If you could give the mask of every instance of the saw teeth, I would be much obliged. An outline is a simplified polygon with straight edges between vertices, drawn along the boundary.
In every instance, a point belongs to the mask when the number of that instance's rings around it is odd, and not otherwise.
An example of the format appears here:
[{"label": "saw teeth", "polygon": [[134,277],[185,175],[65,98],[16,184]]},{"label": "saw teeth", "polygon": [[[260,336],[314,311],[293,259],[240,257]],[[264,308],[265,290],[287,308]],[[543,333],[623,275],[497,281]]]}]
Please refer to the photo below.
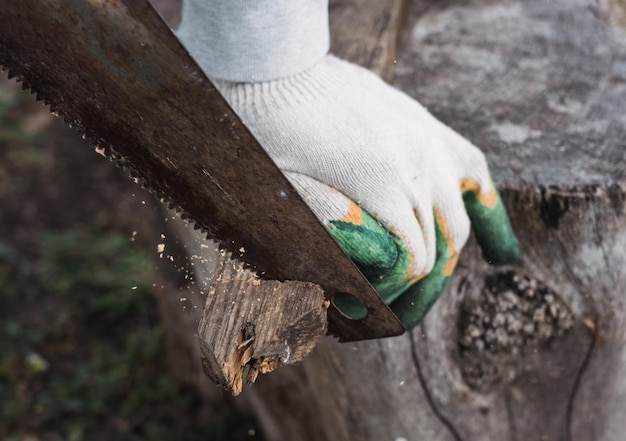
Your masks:
[{"label": "saw teeth", "polygon": [[[210,230],[194,221],[189,214],[159,191],[153,188],[141,177],[141,173],[134,167],[122,156],[117,153],[112,147],[107,145],[103,147],[100,143],[88,137],[84,128],[80,122],[67,120],[62,110],[55,104],[50,102],[44,97],[39,94],[15,69],[0,65],[0,72],[7,72],[7,78],[22,84],[21,85],[22,90],[34,96],[36,101],[48,107],[48,111],[54,115],[63,119],[64,124],[75,131],[82,139],[86,139],[91,147],[99,154],[106,157],[118,168],[122,169],[136,183],[153,195],[162,202],[166,204],[169,209],[173,209],[183,219],[193,226],[193,230],[199,230],[207,240],[216,243],[221,253],[228,256],[232,260],[242,261],[239,249],[235,242],[227,243],[214,237]],[[250,263],[243,261],[246,268],[254,268]]]},{"label": "saw teeth", "polygon": [[18,73],[14,70],[10,68],[8,68],[8,79],[13,79],[16,81],[21,82],[21,78],[20,78]]}]

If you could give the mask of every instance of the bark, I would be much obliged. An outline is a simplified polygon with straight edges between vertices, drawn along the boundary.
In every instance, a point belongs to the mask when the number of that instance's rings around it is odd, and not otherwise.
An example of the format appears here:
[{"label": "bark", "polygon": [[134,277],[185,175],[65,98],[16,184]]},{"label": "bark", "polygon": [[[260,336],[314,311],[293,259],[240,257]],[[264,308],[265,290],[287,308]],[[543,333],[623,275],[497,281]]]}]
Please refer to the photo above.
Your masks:
[{"label": "bark", "polygon": [[[481,147],[487,155],[496,184],[500,188],[521,245],[521,257],[514,265],[496,270],[483,263],[476,244],[470,240],[447,290],[420,326],[402,337],[344,345],[326,337],[300,366],[284,367],[262,378],[237,401],[252,408],[263,425],[268,440],[498,440],[622,440],[626,429],[626,351],[625,301],[626,269],[626,108],[626,36],[611,25],[611,9],[601,10],[593,0],[471,0],[462,2],[423,0],[412,3],[397,56],[394,84],[426,105],[435,115]],[[334,43],[335,51],[341,55],[341,43]],[[357,13],[351,25],[358,29]]]},{"label": "bark", "polygon": [[408,5],[408,0],[330,0],[329,9],[332,34],[331,39],[331,52],[360,65],[367,67],[378,74],[386,80],[390,80],[393,76],[397,52],[397,46],[399,35]]}]

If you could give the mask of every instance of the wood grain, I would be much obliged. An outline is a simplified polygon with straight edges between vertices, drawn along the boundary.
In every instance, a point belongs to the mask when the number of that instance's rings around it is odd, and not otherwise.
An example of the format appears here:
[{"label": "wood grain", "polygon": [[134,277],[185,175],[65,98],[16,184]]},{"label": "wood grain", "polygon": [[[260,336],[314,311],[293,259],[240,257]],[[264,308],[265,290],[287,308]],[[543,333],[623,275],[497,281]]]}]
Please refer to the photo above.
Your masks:
[{"label": "wood grain", "polygon": [[268,373],[279,367],[299,362],[307,356],[326,332],[328,303],[324,298],[323,290],[317,285],[308,282],[288,281],[262,281],[253,273],[243,268],[241,263],[222,252],[219,264],[211,282],[198,328],[204,371],[211,380],[237,396],[242,390],[244,374],[248,385],[254,383],[260,373]]},{"label": "wood grain", "polygon": [[331,52],[340,57],[351,61],[368,68],[387,80],[392,78],[396,59],[397,47],[403,20],[404,20],[408,4],[408,0],[330,0]]}]

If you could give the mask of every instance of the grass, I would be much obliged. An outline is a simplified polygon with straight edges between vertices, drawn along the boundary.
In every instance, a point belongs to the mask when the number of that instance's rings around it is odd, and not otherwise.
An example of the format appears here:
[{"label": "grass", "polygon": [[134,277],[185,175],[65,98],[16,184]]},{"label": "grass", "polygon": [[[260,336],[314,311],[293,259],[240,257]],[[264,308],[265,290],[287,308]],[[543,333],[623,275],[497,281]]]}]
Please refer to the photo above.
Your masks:
[{"label": "grass", "polygon": [[86,228],[76,228],[65,231],[41,233],[35,254],[26,256],[6,243],[0,243],[0,310],[8,314],[0,324],[0,420],[0,440],[20,440],[27,434],[45,434],[67,440],[102,439],[190,440],[231,439],[233,427],[241,424],[241,417],[230,407],[212,418],[203,418],[198,396],[191,391],[180,390],[168,374],[164,361],[162,334],[154,298],[151,292],[151,260],[122,235]]},{"label": "grass", "polygon": [[133,199],[119,190],[130,186],[108,170],[116,170],[83,146],[68,141],[67,134],[57,123],[36,131],[22,122],[41,109],[28,95],[8,92],[0,85],[0,278],[0,441],[156,440],[255,440],[248,430],[255,425],[241,416],[229,402],[216,409],[214,403],[205,403],[196,391],[184,389],[168,373],[163,337],[153,285],[153,259],[130,239],[129,231],[116,232],[114,214],[127,225],[139,224],[135,208],[125,202]]}]

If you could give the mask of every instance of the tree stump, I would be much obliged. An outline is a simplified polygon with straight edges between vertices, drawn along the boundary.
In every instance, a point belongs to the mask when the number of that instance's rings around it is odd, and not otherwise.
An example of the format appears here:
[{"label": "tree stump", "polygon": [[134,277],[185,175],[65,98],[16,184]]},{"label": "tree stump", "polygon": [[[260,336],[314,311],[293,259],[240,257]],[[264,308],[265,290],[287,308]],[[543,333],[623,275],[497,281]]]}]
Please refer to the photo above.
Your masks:
[{"label": "tree stump", "polygon": [[[481,261],[479,248],[470,240],[446,292],[419,327],[401,337],[341,345],[328,336],[299,366],[284,367],[262,378],[236,400],[253,409],[263,426],[267,440],[438,440],[447,441],[588,440],[619,441],[624,439],[626,398],[626,253],[626,35],[610,25],[618,1],[606,2],[612,9],[599,9],[594,0],[482,0],[454,1],[414,0],[405,22],[397,57],[387,56],[395,45],[395,32],[382,33],[382,51],[370,39],[359,55],[336,40],[334,52],[382,72],[397,59],[394,84],[426,105],[435,115],[484,149],[521,245],[521,258],[512,266],[495,270]],[[344,28],[352,25],[357,35],[370,29],[360,26],[357,12],[351,21],[342,19],[342,35],[353,35]],[[377,29],[400,29],[401,13],[385,15],[390,24]],[[362,8],[376,8],[380,3],[355,2]]]},{"label": "tree stump", "polygon": [[623,440],[626,429],[626,331],[625,327],[626,245],[626,37],[610,26],[592,0],[472,0],[464,2],[434,2],[424,14],[424,2],[414,4],[399,53],[394,84],[420,101],[441,119],[484,149],[521,243],[521,259],[513,266],[496,270],[483,263],[475,243],[468,244],[447,291],[419,327],[403,337],[341,345],[328,338],[299,366],[286,368],[262,379],[249,393],[273,439],[308,440],[548,440]]}]

